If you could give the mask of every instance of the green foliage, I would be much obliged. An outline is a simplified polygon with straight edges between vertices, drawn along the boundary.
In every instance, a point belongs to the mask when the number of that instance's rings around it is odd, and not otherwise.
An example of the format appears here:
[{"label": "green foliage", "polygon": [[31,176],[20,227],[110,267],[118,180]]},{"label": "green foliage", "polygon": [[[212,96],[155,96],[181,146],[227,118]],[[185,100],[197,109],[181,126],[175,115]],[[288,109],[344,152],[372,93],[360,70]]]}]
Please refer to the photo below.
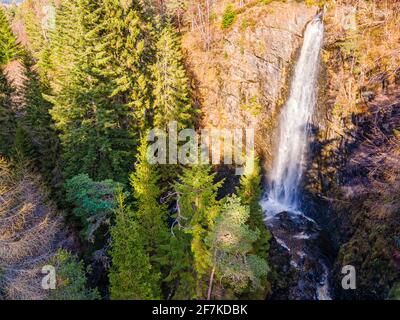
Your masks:
[{"label": "green foliage", "polygon": [[57,281],[55,290],[51,290],[47,299],[52,300],[90,300],[101,299],[97,290],[89,289],[86,286],[86,279],[84,266],[82,261],[80,261],[74,256],[67,251],[60,249],[50,263],[55,266]]},{"label": "green foliage", "polygon": [[0,129],[0,155],[6,155],[10,156],[10,152],[13,141],[13,138],[15,130],[15,122],[14,115],[11,108],[11,97],[12,89],[7,82],[7,81],[0,67]]},{"label": "green foliage", "polygon": [[208,235],[214,224],[214,221],[219,211],[219,205],[216,199],[218,189],[222,186],[222,181],[214,183],[215,174],[212,175],[210,166],[197,165],[183,169],[183,173],[179,178],[179,182],[175,184],[175,190],[178,196],[177,202],[178,212],[176,216],[177,222],[183,226],[183,231],[191,236],[191,248],[193,256],[193,262],[194,270],[197,276],[196,280],[197,296],[200,297],[204,296],[205,285],[204,278],[210,272],[212,261],[212,256],[209,243],[206,240]]},{"label": "green foliage", "polygon": [[181,48],[178,38],[171,24],[167,23],[162,29],[156,45],[156,62],[152,69],[154,80],[154,127],[165,129],[170,121],[178,121],[178,129],[182,129],[192,127],[194,118],[193,109],[190,101],[189,84],[189,80],[186,74]]},{"label": "green foliage", "polygon": [[193,268],[193,254],[191,248],[191,235],[187,233],[182,229],[175,227],[172,234],[169,238],[169,242],[160,246],[160,254],[159,261],[168,271],[163,281],[173,293],[173,299],[179,300],[190,299],[197,299],[196,290],[196,280],[195,271]]},{"label": "green foliage", "polygon": [[110,254],[112,258],[112,266],[109,273],[110,285],[111,299],[122,300],[156,299],[160,297],[160,289],[158,286],[160,274],[154,271],[151,265],[149,257],[144,248],[144,243],[140,233],[140,227],[131,209],[125,205],[124,195],[120,192],[117,196],[118,207],[115,211],[115,225],[111,230],[112,241]]},{"label": "green foliage", "polygon": [[391,300],[400,300],[400,283],[395,283],[391,289],[389,293],[388,298]]},{"label": "green foliage", "polygon": [[165,205],[159,203],[163,190],[160,186],[160,175],[156,166],[148,163],[147,158],[147,151],[148,145],[146,140],[147,136],[146,133],[142,138],[138,153],[137,163],[135,167],[135,172],[131,175],[130,179],[134,197],[136,201],[135,204],[135,218],[140,228],[140,236],[143,242],[146,251],[150,256],[153,265],[156,270],[160,270],[160,266],[157,260],[160,256],[159,251],[161,246],[166,240],[168,231],[167,224],[168,211]]},{"label": "green foliage", "polygon": [[[255,231],[258,230],[260,233],[258,238],[254,243],[254,253],[265,259],[267,258],[269,249],[269,241],[271,237],[270,233],[268,231],[264,222],[262,209],[259,203],[262,194],[261,183],[261,169],[258,158],[256,157],[253,164],[247,161],[244,175],[241,176],[239,189],[237,189],[237,193],[240,198],[243,205],[249,206],[250,212],[248,223],[251,229]],[[253,157],[249,157],[250,160]]]},{"label": "green foliage", "polygon": [[213,250],[213,263],[216,279],[224,285],[229,287],[237,294],[241,294],[250,286],[251,290],[257,290],[263,287],[269,268],[264,259],[252,253],[253,249],[253,243],[259,238],[259,231],[251,229],[246,223],[250,216],[249,207],[241,204],[241,200],[237,196],[233,196],[226,199],[226,203],[222,207],[221,211],[216,220],[214,229],[210,236],[210,240]]},{"label": "green foliage", "polygon": [[31,142],[27,132],[21,125],[20,122],[17,126],[15,134],[14,141],[11,153],[11,157],[15,159],[16,159],[17,162],[25,163],[27,161],[32,157],[33,153]]},{"label": "green foliage", "polygon": [[267,5],[274,1],[275,0],[260,0],[261,3]]},{"label": "green foliage", "polygon": [[[48,85],[48,74],[50,67],[50,56],[52,40],[52,34],[54,30],[50,27],[51,23],[46,24],[42,15],[38,14],[38,10],[42,6],[34,0],[25,0],[16,10],[16,19],[23,21],[24,29],[28,44],[29,52],[34,58],[35,61],[36,71],[40,76],[42,82]],[[50,0],[48,4],[50,6],[54,6],[54,1]]]},{"label": "green foliage", "polygon": [[[147,65],[151,55],[147,42],[150,34],[149,24],[142,18],[140,5],[135,2],[131,4],[113,0],[95,1],[75,0],[61,8],[61,13],[66,15],[61,21],[63,28],[55,30],[54,55],[52,59],[54,66],[53,79],[62,79],[53,82],[54,96],[48,98],[54,105],[51,113],[57,128],[61,133],[60,137],[64,152],[63,157],[65,161],[65,175],[69,178],[80,173],[86,173],[95,180],[110,179],[126,182],[126,173],[130,168],[130,162],[137,129],[146,127],[146,113],[149,109],[150,97]],[[68,67],[59,66],[61,62]]]},{"label": "green foliage", "polygon": [[11,93],[12,95],[13,90],[7,81],[3,71],[6,64],[16,57],[18,50],[18,46],[16,43],[16,39],[12,32],[3,8],[0,8],[0,129],[0,154],[10,156],[10,152],[13,141],[13,137],[15,130],[15,123],[12,108]]},{"label": "green foliage", "polygon": [[29,150],[31,158],[36,165],[40,170],[46,182],[53,187],[59,187],[61,180],[59,170],[59,151],[60,153],[59,141],[56,132],[52,129],[53,123],[49,113],[51,104],[43,98],[43,93],[48,91],[48,87],[44,86],[39,76],[35,70],[33,61],[27,53],[23,59],[25,70],[23,88],[23,97],[25,104],[25,115],[19,119],[19,123],[25,130],[30,146],[27,146]]},{"label": "green foliage", "polygon": [[232,26],[232,25],[236,19],[237,14],[236,13],[232,4],[228,4],[225,9],[222,17],[222,21],[221,25],[222,29],[226,29]]},{"label": "green foliage", "polygon": [[93,181],[87,174],[80,174],[66,181],[65,185],[67,202],[74,206],[73,212],[81,221],[83,227],[82,234],[83,238],[93,243],[95,240],[95,233],[101,225],[109,225],[111,214],[116,207],[115,194],[116,190],[122,186],[120,184],[111,180],[105,180],[101,182]]},{"label": "green foliage", "polygon": [[6,64],[15,58],[19,52],[19,48],[17,44],[16,39],[10,27],[8,20],[2,7],[0,7],[0,67]]},{"label": "green foliage", "polygon": [[246,111],[250,112],[253,116],[257,116],[260,115],[261,112],[263,107],[262,106],[259,102],[259,100],[257,96],[252,96],[247,102],[241,105],[241,108]]}]

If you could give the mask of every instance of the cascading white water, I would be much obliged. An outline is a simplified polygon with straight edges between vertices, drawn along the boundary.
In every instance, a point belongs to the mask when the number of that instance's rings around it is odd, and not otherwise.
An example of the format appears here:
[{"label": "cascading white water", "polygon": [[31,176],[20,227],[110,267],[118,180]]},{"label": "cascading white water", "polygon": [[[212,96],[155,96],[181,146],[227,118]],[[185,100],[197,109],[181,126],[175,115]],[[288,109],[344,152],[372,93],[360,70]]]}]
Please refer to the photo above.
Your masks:
[{"label": "cascading white water", "polygon": [[289,98],[280,115],[278,149],[269,178],[270,184],[268,193],[265,199],[261,203],[267,215],[286,211],[297,212],[299,204],[298,201],[298,191],[304,168],[307,149],[307,139],[312,118],[316,103],[317,95],[317,83],[320,53],[323,40],[324,28],[320,17],[316,17],[307,26],[304,36],[304,40],[299,59],[296,65],[291,85],[291,89]]}]

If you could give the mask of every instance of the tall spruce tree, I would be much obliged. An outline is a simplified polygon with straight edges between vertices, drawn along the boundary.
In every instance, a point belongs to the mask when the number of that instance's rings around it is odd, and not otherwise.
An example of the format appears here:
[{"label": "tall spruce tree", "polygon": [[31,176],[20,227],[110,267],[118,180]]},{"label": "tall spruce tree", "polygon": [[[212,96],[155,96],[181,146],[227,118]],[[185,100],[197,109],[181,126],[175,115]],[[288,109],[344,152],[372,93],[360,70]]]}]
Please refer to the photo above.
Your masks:
[{"label": "tall spruce tree", "polygon": [[117,196],[118,202],[118,207],[115,212],[115,226],[111,228],[112,243],[111,247],[112,266],[109,273],[110,285],[111,299],[126,300],[153,299],[160,298],[160,289],[158,285],[160,274],[154,271],[151,265],[149,257],[145,250],[143,240],[140,234],[140,226],[137,221],[132,210],[125,205],[124,195],[120,192]]},{"label": "tall spruce tree", "polygon": [[[245,171],[240,180],[240,185],[237,189],[237,193],[240,198],[243,205],[249,206],[250,210],[249,218],[247,222],[252,230],[259,230],[260,233],[258,239],[253,243],[254,253],[266,259],[268,257],[270,234],[266,227],[263,217],[262,209],[259,203],[262,194],[261,183],[261,169],[259,160],[256,156],[253,163],[246,162]],[[253,157],[249,157],[249,159],[253,159]]]},{"label": "tall spruce tree", "polygon": [[12,31],[8,20],[3,8],[0,6],[0,67],[6,64],[16,57],[19,51],[19,47],[17,43],[16,38]]},{"label": "tall spruce tree", "polygon": [[0,129],[0,154],[8,155],[9,157],[13,141],[13,137],[15,132],[15,123],[14,114],[12,110],[12,104],[11,95],[13,91],[5,76],[4,71],[5,66],[13,59],[17,56],[19,47],[16,42],[16,39],[12,32],[7,18],[3,8],[0,7]]},{"label": "tall spruce tree", "polygon": [[135,200],[135,217],[140,227],[140,232],[146,251],[150,256],[152,264],[156,270],[160,270],[160,264],[158,260],[161,256],[160,252],[161,246],[167,241],[168,233],[167,221],[168,213],[166,206],[160,203],[160,198],[164,190],[159,185],[160,179],[160,175],[156,165],[149,164],[147,157],[147,151],[148,147],[147,140],[147,135],[143,135],[138,152],[137,162],[134,173],[130,176],[131,185],[133,189],[133,193]]},{"label": "tall spruce tree", "polygon": [[23,101],[25,105],[24,110],[24,115],[19,120],[19,128],[24,131],[29,142],[25,153],[30,154],[31,159],[40,170],[45,181],[53,187],[59,187],[62,180],[59,165],[59,141],[56,133],[53,129],[53,123],[49,111],[51,108],[51,104],[43,98],[43,93],[48,92],[48,88],[42,84],[41,79],[37,73],[33,59],[26,53],[23,60],[25,73],[23,86],[21,91],[23,95]]},{"label": "tall spruce tree", "polygon": [[13,113],[11,107],[11,95],[12,89],[7,82],[6,78],[3,73],[0,65],[0,129],[0,155],[5,155],[9,156],[10,154],[11,147],[13,143],[13,139],[15,131],[15,121]]},{"label": "tall spruce tree", "polygon": [[212,260],[212,255],[210,245],[206,240],[214,225],[214,223],[219,211],[219,205],[216,199],[218,190],[222,184],[222,181],[214,183],[215,174],[211,173],[211,167],[203,165],[197,165],[183,169],[183,174],[179,177],[180,181],[176,183],[175,188],[177,195],[177,206],[178,210],[176,220],[182,227],[184,232],[189,235],[191,249],[193,257],[193,264],[196,277],[196,294],[198,298],[205,298],[207,283],[206,278],[211,270]]},{"label": "tall spruce tree", "polygon": [[54,105],[51,113],[61,134],[60,138],[63,146],[67,177],[79,173],[87,173],[94,179],[112,178],[119,181],[126,181],[126,173],[129,169],[132,150],[138,130],[146,127],[146,114],[150,107],[150,98],[147,65],[151,56],[148,42],[151,37],[150,24],[143,16],[141,5],[137,2],[110,0],[95,1],[91,0],[74,0],[74,8],[66,5],[60,9],[69,16],[74,12],[77,16],[70,21],[61,20],[69,31],[75,35],[71,37],[64,30],[56,31],[55,40],[55,56],[52,60],[57,64],[55,57],[65,52],[71,64],[66,68],[54,67],[56,72],[61,74],[62,83],[56,83],[54,96],[51,100]]},{"label": "tall spruce tree", "polygon": [[35,0],[24,0],[18,8],[16,12],[16,18],[19,19],[23,22],[27,45],[30,53],[33,57],[35,61],[36,72],[40,75],[40,79],[44,84],[48,85],[48,76],[50,68],[50,58],[53,30],[55,26],[55,1],[49,0],[46,5]]},{"label": "tall spruce tree", "polygon": [[132,147],[132,140],[127,127],[129,120],[127,107],[125,103],[117,98],[111,98],[115,90],[109,57],[105,49],[108,44],[102,41],[108,37],[102,28],[105,18],[102,12],[103,6],[102,2],[87,0],[76,0],[75,7],[79,10],[74,32],[81,36],[78,43],[67,38],[66,46],[72,45],[72,49],[76,49],[76,56],[72,58],[73,66],[61,87],[59,92],[52,99],[54,106],[51,112],[57,128],[61,133],[60,137],[63,148],[63,157],[65,161],[65,176],[70,177],[79,173],[86,173],[96,180],[111,178],[120,181],[126,181],[126,172],[129,167],[130,151]]},{"label": "tall spruce tree", "polygon": [[190,100],[190,85],[189,80],[186,74],[182,53],[178,37],[170,23],[167,23],[162,29],[156,45],[156,62],[152,68],[154,79],[154,126],[160,128],[165,129],[170,121],[177,121],[178,125],[178,129],[182,129],[192,127],[194,122],[194,112]]}]

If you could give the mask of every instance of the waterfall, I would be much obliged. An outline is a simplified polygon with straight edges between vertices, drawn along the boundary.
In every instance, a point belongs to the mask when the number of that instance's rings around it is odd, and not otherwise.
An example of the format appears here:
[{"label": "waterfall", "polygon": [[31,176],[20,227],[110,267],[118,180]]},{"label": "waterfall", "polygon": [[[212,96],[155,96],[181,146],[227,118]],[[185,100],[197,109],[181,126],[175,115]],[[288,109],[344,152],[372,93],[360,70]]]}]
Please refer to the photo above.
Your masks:
[{"label": "waterfall", "polygon": [[279,124],[279,133],[278,146],[269,179],[269,188],[265,198],[261,203],[264,209],[267,214],[273,214],[285,211],[297,212],[299,208],[299,187],[304,170],[307,150],[308,136],[311,122],[317,99],[317,85],[320,54],[323,38],[323,25],[321,17],[317,16],[307,26],[304,36],[304,40],[300,55],[295,68],[290,90],[290,94],[288,99],[281,112]]}]

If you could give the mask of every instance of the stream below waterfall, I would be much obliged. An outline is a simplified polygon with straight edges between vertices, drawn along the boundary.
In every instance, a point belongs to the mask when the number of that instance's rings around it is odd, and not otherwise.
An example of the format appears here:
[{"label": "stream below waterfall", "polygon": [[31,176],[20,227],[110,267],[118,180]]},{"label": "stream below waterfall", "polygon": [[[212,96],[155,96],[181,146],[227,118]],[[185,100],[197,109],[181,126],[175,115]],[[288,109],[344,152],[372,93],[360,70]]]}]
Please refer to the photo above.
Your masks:
[{"label": "stream below waterfall", "polygon": [[278,243],[287,250],[291,258],[291,265],[299,271],[299,276],[296,287],[291,288],[290,299],[311,299],[326,300],[331,299],[329,287],[329,264],[321,249],[328,239],[316,222],[307,215],[302,208],[300,187],[306,165],[310,128],[317,102],[318,80],[321,47],[323,42],[324,28],[320,14],[308,24],[304,34],[304,39],[299,58],[296,64],[290,88],[290,95],[280,114],[277,145],[275,155],[269,176],[267,189],[261,201],[267,227],[273,234]]}]

